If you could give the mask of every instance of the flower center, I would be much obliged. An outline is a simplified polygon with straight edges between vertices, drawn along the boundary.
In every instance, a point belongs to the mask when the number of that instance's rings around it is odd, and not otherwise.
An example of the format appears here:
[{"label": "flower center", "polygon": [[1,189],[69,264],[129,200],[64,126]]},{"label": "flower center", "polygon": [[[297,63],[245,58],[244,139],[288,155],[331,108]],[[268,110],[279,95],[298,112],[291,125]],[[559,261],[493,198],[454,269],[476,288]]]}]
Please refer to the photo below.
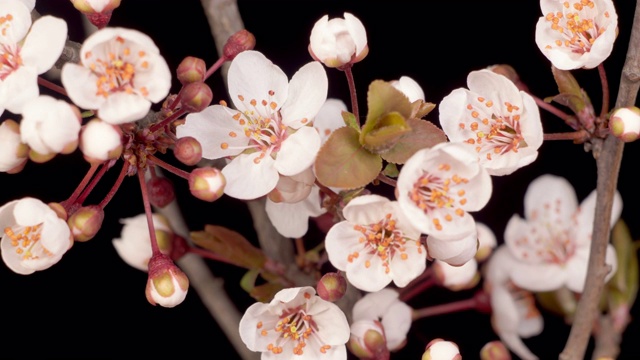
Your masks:
[{"label": "flower center", "polygon": [[32,260],[40,258],[41,255],[50,256],[52,255],[47,249],[42,246],[39,240],[42,228],[42,224],[31,226],[23,226],[15,225],[12,227],[6,227],[3,232],[9,237],[11,244],[15,249],[16,254],[22,257],[23,260]]},{"label": "flower center", "polygon": [[[552,44],[546,46],[547,49],[551,49],[554,45],[557,47],[565,47],[576,53],[582,54],[590,51],[592,45],[595,41],[606,29],[606,25],[596,21],[599,15],[597,7],[593,1],[589,0],[580,0],[572,3],[568,1],[563,2],[563,12],[559,11],[555,13],[551,12],[545,15],[545,20],[551,24],[551,28],[559,32],[562,39],[558,39]],[[604,17],[608,19],[611,15],[605,10]]]},{"label": "flower center", "polygon": [[[275,94],[274,90],[269,90],[267,99],[259,100],[251,99],[246,103],[244,95],[238,95],[238,99],[244,104],[245,111],[237,112],[231,117],[243,128],[243,133],[239,134],[234,131],[230,131],[227,135],[231,138],[236,138],[242,135],[249,140],[247,145],[234,147],[244,151],[253,152],[257,151],[261,154],[253,160],[257,165],[264,156],[271,156],[278,151],[282,143],[288,137],[287,126],[282,123],[279,111],[279,105],[272,99]],[[228,142],[223,142],[219,145],[222,149],[226,149],[230,148]]]},{"label": "flower center", "polygon": [[[376,223],[364,226],[355,224],[354,229],[362,233],[363,236],[359,238],[359,242],[364,245],[365,251],[369,254],[377,256],[381,259],[386,274],[390,272],[390,262],[395,256],[399,256],[403,260],[409,259],[406,250],[406,242],[413,242],[420,244],[413,240],[408,240],[404,235],[402,231],[396,228],[396,220],[392,218],[392,214],[385,214],[384,219]],[[359,252],[357,251],[348,255],[348,261],[352,262],[359,257]],[[372,265],[369,260],[365,260],[365,267],[368,268]]]},{"label": "flower center", "polygon": [[[293,346],[292,351],[294,355],[302,355],[306,347],[309,342],[315,342],[313,349],[318,348],[321,353],[325,353],[332,346],[320,344],[320,339],[316,335],[318,328],[311,315],[307,315],[303,305],[298,307],[285,310],[282,314],[272,330],[279,334],[275,342],[267,344],[267,350],[275,354],[281,354],[286,346]],[[257,328],[262,336],[266,336],[270,333],[262,322],[258,322]],[[305,292],[305,298],[309,299],[310,295]]]},{"label": "flower center", "polygon": [[[15,44],[6,44],[0,44],[0,80],[5,80],[7,76],[19,68],[23,64],[19,52],[19,47]],[[4,16],[0,16],[0,33],[2,37],[7,37],[7,33],[11,31],[11,27],[13,19],[13,15],[9,13]]]},{"label": "flower center", "polygon": [[[494,104],[491,100],[485,101],[484,97],[477,97],[477,104],[468,104],[467,109],[470,113],[471,117],[478,120],[470,123],[470,130],[476,135],[467,139],[466,142],[474,145],[477,152],[482,155],[488,160],[492,160],[492,154],[501,155],[511,151],[517,153],[519,148],[523,148],[527,146],[521,133],[519,107],[508,102],[504,103],[507,114],[496,114],[494,111]],[[463,131],[466,127],[466,124],[461,122],[459,126]]]},{"label": "flower center", "polygon": [[468,183],[468,179],[455,174],[451,174],[451,165],[444,163],[438,166],[438,174],[423,171],[423,173],[414,184],[412,189],[409,192],[409,198],[421,209],[432,218],[433,225],[439,231],[443,229],[443,224],[437,214],[443,215],[442,218],[447,222],[453,221],[453,216],[464,217],[465,211],[459,206],[464,206],[467,201],[464,190],[460,186]]},{"label": "flower center", "polygon": [[[107,58],[97,58],[87,65],[97,75],[96,86],[96,95],[107,98],[111,93],[124,92],[130,94],[135,93],[145,97],[149,95],[146,87],[135,88],[134,81],[136,71],[148,69],[149,63],[146,59],[147,53],[142,50],[136,51],[131,49],[131,44],[126,40],[121,37],[117,37],[103,46],[107,47],[104,52],[107,54]],[[93,52],[89,51],[85,53],[85,59],[88,60],[94,57]]]}]

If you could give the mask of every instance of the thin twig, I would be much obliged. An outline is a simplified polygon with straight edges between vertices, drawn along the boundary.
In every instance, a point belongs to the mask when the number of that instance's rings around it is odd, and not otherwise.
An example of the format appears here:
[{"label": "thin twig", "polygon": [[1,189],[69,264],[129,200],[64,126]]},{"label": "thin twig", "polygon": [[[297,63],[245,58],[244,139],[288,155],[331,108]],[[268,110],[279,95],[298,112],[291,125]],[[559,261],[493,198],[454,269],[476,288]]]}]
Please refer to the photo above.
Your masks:
[{"label": "thin twig", "polygon": [[[573,325],[567,342],[564,349],[559,358],[565,360],[584,359],[586,350],[592,329],[599,313],[598,306],[604,285],[604,279],[608,271],[605,261],[605,256],[610,234],[610,219],[614,194],[616,190],[624,143],[610,134],[602,144],[601,148],[594,152],[597,165],[597,196],[590,256],[584,291],[578,304]],[[626,60],[622,71],[616,107],[633,106],[635,102],[640,85],[640,2],[637,1]]]}]

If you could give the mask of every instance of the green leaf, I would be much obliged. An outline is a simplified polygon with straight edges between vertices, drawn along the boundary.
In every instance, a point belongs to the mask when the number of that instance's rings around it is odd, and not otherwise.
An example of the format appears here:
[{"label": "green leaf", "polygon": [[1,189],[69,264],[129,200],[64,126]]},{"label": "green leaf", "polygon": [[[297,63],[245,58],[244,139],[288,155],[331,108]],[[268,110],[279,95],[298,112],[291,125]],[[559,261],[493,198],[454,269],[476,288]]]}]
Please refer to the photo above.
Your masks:
[{"label": "green leaf", "polygon": [[392,178],[396,178],[399,174],[399,171],[397,167],[394,163],[387,163],[387,164],[384,169],[383,172],[384,175]]},{"label": "green leaf", "polygon": [[352,112],[342,111],[341,115],[342,115],[344,121],[347,126],[359,132],[360,132],[360,127],[358,119],[357,120],[355,116]]},{"label": "green leaf", "polygon": [[358,140],[359,135],[357,131],[349,127],[343,127],[334,131],[320,149],[315,162],[315,171],[318,181],[322,184],[329,187],[337,187],[345,189],[353,189],[365,186],[375,179],[382,168],[382,159],[377,155],[371,153],[362,147]]},{"label": "green leaf", "polygon": [[613,227],[611,241],[616,251],[617,260],[618,264],[617,271],[607,285],[608,289],[612,291],[612,295],[610,299],[613,303],[609,306],[626,305],[631,306],[635,301],[638,291],[639,268],[637,254],[629,229],[623,220],[619,220]]},{"label": "green leaf", "polygon": [[403,135],[411,131],[411,130],[404,118],[397,112],[391,112],[380,117],[373,128],[365,134],[361,132],[360,141],[363,146],[370,151],[378,154],[383,153],[393,147]]},{"label": "green leaf", "polygon": [[191,237],[195,244],[220,256],[229,262],[237,266],[249,269],[261,269],[266,261],[266,257],[261,250],[255,247],[243,236],[237,232],[221,226],[213,225],[205,225],[204,231],[199,231],[191,232]]},{"label": "green leaf", "polygon": [[383,159],[389,162],[397,164],[403,164],[416,152],[421,149],[432,147],[439,143],[447,141],[446,135],[441,129],[429,121],[418,119],[409,119],[408,124],[413,130],[405,134],[397,141],[396,145],[389,150],[381,155]]},{"label": "green leaf", "polygon": [[243,276],[240,281],[240,287],[248,293],[251,293],[255,286],[255,284],[260,273],[260,270],[256,269],[252,269],[252,270],[247,271]]},{"label": "green leaf", "polygon": [[[577,113],[585,108],[590,102],[585,97],[580,86],[569,70],[561,70],[552,65],[552,72],[560,93],[559,95],[564,96],[563,102],[559,102],[563,105],[567,106]],[[554,100],[556,100],[557,95]]]},{"label": "green leaf", "polygon": [[[398,124],[397,118],[407,119],[411,116],[413,109],[412,104],[404,94],[388,82],[380,80],[375,80],[370,84],[367,95],[368,111],[365,123],[362,127],[362,131],[360,135],[360,143],[365,144],[364,137],[372,131],[379,129],[390,123]],[[391,113],[397,113],[391,120],[386,116]]]}]

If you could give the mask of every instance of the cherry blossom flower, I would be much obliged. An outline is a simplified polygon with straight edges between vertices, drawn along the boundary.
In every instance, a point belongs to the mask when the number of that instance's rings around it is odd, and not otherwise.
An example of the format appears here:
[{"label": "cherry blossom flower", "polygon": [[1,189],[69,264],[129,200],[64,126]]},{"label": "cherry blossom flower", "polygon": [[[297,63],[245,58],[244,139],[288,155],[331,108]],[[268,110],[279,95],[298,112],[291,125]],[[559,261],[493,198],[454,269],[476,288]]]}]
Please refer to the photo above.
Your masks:
[{"label": "cherry blossom flower", "polygon": [[507,78],[484,68],[478,71],[472,71],[467,78],[468,89],[460,88],[453,91],[442,100],[439,107],[439,119],[443,130],[452,142],[459,142],[476,151],[480,162],[491,174],[497,176],[509,174],[520,168],[533,162],[538,157],[538,150],[543,140],[543,133],[539,111],[534,99],[529,95],[520,90]]},{"label": "cherry blossom flower", "polygon": [[386,288],[379,291],[369,293],[364,296],[355,303],[352,312],[353,323],[364,320],[375,320],[381,323],[386,337],[387,347],[390,351],[394,351],[403,347],[406,341],[406,337],[412,324],[412,319],[413,309],[405,303],[400,300],[398,292],[392,289]]},{"label": "cherry blossom flower", "polygon": [[[142,271],[148,271],[148,263],[152,256],[149,231],[146,215],[144,213],[133,217],[120,219],[120,222],[124,225],[121,232],[121,237],[113,239],[112,243],[118,254],[124,262],[133,267]],[[160,251],[164,254],[169,254],[171,249],[172,243],[173,232],[169,224],[168,220],[159,214],[152,214],[156,238]]]},{"label": "cherry blossom flower", "polygon": [[21,141],[20,131],[18,123],[9,119],[4,121],[0,125],[0,172],[14,173],[21,170],[27,162],[29,147]]},{"label": "cherry blossom flower", "polygon": [[76,108],[65,101],[56,99],[47,95],[41,95],[26,103],[23,113],[23,118],[20,124],[20,130],[22,142],[28,144],[32,150],[42,155],[62,153],[68,153],[76,149],[78,142],[78,138],[81,126],[81,117],[79,112]]},{"label": "cherry blossom flower", "polygon": [[286,359],[347,359],[346,344],[350,336],[350,330],[346,317],[338,306],[320,298],[312,287],[285,288],[276,294],[270,303],[256,303],[247,308],[239,324],[240,337],[249,350],[263,353],[261,359],[273,359],[277,358]]},{"label": "cherry blossom flower", "polygon": [[308,196],[304,199],[295,203],[279,202],[275,202],[267,198],[265,208],[268,217],[274,227],[281,235],[291,238],[299,238],[305,235],[308,230],[309,218],[313,217],[317,217],[325,213],[326,209],[322,208],[320,189],[314,185],[311,190]]},{"label": "cherry blossom flower", "polygon": [[612,0],[541,0],[540,4],[543,15],[536,24],[535,41],[542,52],[556,68],[563,70],[569,70],[581,68],[589,69],[598,66],[610,55],[617,35],[617,14]]},{"label": "cherry blossom flower", "polygon": [[397,80],[389,81],[394,87],[404,93],[408,98],[411,103],[417,100],[425,100],[424,92],[418,83],[413,79],[407,76],[402,76]]},{"label": "cherry blossom flower", "polygon": [[513,266],[518,262],[510,253],[506,245],[502,245],[495,250],[489,259],[485,271],[485,289],[489,292],[492,311],[492,326],[499,337],[511,350],[524,360],[535,360],[539,358],[531,352],[521,339],[539,335],[542,331],[544,326],[542,317],[535,305],[535,299],[530,292],[520,289],[511,282],[510,277],[516,271]]},{"label": "cherry blossom flower", "polygon": [[26,3],[18,0],[3,0],[0,4],[0,53],[0,109],[6,109],[16,114],[21,114],[25,103],[39,95],[39,88],[37,82],[37,77],[50,69],[61,54],[67,37],[67,26],[64,20],[51,16],[44,16],[32,23],[30,12],[33,8],[31,2]]},{"label": "cherry blossom flower", "polygon": [[420,150],[410,157],[400,170],[397,183],[396,194],[400,206],[412,224],[421,232],[442,240],[459,240],[476,231],[475,221],[468,212],[477,211],[484,207],[490,198],[492,190],[491,178],[486,169],[479,164],[476,153],[461,143],[444,142],[430,148]]},{"label": "cherry blossom flower", "polygon": [[411,225],[397,203],[379,195],[362,195],[351,200],[343,209],[344,220],[334,225],[326,235],[325,246],[330,262],[338,269],[344,271],[349,282],[359,289],[370,292],[381,290],[392,281],[399,287],[403,287],[423,273],[426,267],[426,250],[420,241],[420,232]]},{"label": "cherry blossom flower", "polygon": [[325,70],[318,62],[311,62],[302,67],[289,81],[282,70],[257,51],[244,51],[234,58],[230,66],[228,76],[230,97],[238,111],[222,105],[213,105],[198,113],[188,114],[185,124],[177,127],[177,138],[190,136],[201,142],[204,159],[232,158],[222,171],[227,180],[225,194],[238,199],[254,199],[267,194],[275,188],[281,175],[288,176],[299,174],[313,164],[321,143],[319,133],[309,125],[326,99],[328,82]]},{"label": "cherry blossom flower", "polygon": [[[550,291],[565,286],[575,292],[582,292],[586,276],[594,217],[596,198],[595,189],[579,206],[574,189],[566,179],[553,175],[545,174],[534,180],[528,187],[524,200],[525,219],[514,213],[505,229],[504,238],[512,256],[519,261],[514,262],[511,278],[515,284],[522,288],[532,291]],[[622,201],[620,195],[616,190],[610,221],[611,227],[618,220],[622,209]],[[606,263],[612,267],[612,271],[607,275],[607,281],[615,272],[617,265],[614,247],[609,243],[606,254]]]},{"label": "cherry blossom flower", "polygon": [[0,244],[3,260],[9,269],[19,274],[27,275],[48,268],[57,263],[73,244],[72,234],[65,220],[59,218],[55,211],[51,209],[48,205],[37,199],[28,197],[18,200],[14,200],[0,207],[0,226],[4,231]]},{"label": "cherry blossom flower", "polygon": [[171,73],[166,62],[150,37],[136,30],[123,28],[105,28],[95,32],[85,40],[81,48],[81,64],[67,63],[62,67],[61,80],[72,101],[81,108],[86,109],[97,110],[101,119],[112,124],[121,124],[139,120],[147,114],[152,104],[163,100],[168,94],[171,84]]},{"label": "cherry blossom flower", "polygon": [[309,52],[314,59],[323,62],[327,67],[338,68],[351,65],[364,59],[368,53],[368,48],[366,31],[363,24],[358,18],[345,11],[344,18],[334,18],[329,20],[328,14],[324,16],[315,23],[312,29],[310,37]]}]

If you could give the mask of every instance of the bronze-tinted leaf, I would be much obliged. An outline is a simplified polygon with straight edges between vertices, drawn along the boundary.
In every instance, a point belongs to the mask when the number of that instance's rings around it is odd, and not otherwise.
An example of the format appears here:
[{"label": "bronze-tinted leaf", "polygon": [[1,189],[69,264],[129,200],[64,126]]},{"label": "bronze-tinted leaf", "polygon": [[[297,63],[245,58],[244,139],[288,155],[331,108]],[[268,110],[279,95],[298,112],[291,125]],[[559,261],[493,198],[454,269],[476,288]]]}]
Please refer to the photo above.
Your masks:
[{"label": "bronze-tinted leaf", "polygon": [[266,261],[266,257],[261,250],[252,245],[246,238],[239,233],[222,226],[212,225],[206,225],[204,231],[199,231],[191,232],[191,237],[195,244],[216,254],[222,257],[232,264],[249,269],[261,269]]},{"label": "bronze-tinted leaf", "polygon": [[434,146],[439,143],[447,141],[446,135],[441,129],[429,121],[418,119],[409,119],[408,124],[413,130],[405,134],[397,141],[396,145],[389,150],[381,155],[383,159],[389,162],[399,164],[404,164],[414,153],[423,148],[429,148]]}]

